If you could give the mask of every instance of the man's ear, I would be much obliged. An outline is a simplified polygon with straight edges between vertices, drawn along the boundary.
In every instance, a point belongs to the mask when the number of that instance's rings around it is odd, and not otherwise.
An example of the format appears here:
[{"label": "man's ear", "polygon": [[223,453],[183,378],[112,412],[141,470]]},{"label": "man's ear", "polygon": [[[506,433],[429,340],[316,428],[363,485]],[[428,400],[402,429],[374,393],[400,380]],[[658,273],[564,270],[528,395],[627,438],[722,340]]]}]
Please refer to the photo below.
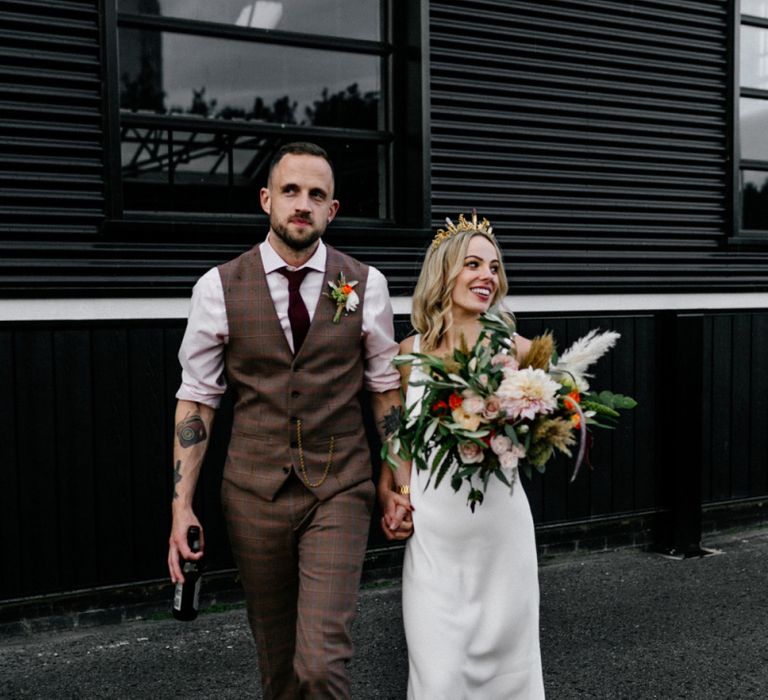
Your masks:
[{"label": "man's ear", "polygon": [[271,204],[270,190],[265,187],[260,189],[260,203],[263,210],[266,214],[270,214]]},{"label": "man's ear", "polygon": [[329,210],[328,218],[327,223],[330,224],[336,216],[338,212],[340,204],[339,201],[334,199],[331,203]]}]

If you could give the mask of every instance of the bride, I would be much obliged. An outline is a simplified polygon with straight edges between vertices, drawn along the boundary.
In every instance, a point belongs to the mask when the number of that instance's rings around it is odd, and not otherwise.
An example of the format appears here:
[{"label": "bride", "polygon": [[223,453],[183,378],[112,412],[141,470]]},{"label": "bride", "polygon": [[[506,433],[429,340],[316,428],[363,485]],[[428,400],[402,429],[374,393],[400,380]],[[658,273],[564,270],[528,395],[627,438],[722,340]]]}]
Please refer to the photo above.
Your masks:
[{"label": "bride", "polygon": [[[466,700],[535,699],[544,698],[539,642],[539,589],[534,527],[526,495],[517,477],[511,489],[495,478],[489,481],[484,500],[473,512],[467,506],[466,482],[456,494],[446,479],[438,488],[426,484],[428,473],[413,469],[409,476],[402,466],[394,473],[384,467],[378,490],[383,510],[382,526],[389,539],[407,539],[403,573],[403,612],[409,659],[408,698],[415,700]],[[503,299],[508,289],[501,253],[486,220],[478,223],[475,215],[470,222],[461,217],[458,226],[450,222],[448,229],[439,231],[427,253],[414,294],[412,323],[418,334],[402,341],[400,353],[420,352],[446,356],[463,340],[472,348],[480,333],[479,315]],[[423,369],[417,365],[400,367],[407,405],[418,404],[425,388],[418,385]],[[511,340],[521,358],[527,352],[531,342],[517,335]]]}]

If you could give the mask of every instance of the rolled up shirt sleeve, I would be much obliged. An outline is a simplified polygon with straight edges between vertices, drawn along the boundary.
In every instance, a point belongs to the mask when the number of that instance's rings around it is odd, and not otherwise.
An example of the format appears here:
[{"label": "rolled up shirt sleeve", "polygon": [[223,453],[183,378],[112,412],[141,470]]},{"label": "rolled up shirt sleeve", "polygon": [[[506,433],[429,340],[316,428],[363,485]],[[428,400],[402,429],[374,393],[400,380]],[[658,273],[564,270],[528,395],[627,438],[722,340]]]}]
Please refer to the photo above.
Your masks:
[{"label": "rolled up shirt sleeve", "polygon": [[182,370],[182,379],[180,387],[176,394],[176,398],[204,404],[216,409],[220,406],[222,396],[227,388],[224,370],[224,351],[228,338],[228,328],[223,290],[218,269],[213,268],[200,278],[193,289],[189,316],[185,332],[178,355]]},{"label": "rolled up shirt sleeve", "polygon": [[391,362],[400,349],[394,338],[394,317],[386,279],[376,268],[370,267],[367,281],[363,309],[362,328],[365,352],[365,365],[364,381],[366,389],[372,392],[378,393],[400,388],[400,374]]}]

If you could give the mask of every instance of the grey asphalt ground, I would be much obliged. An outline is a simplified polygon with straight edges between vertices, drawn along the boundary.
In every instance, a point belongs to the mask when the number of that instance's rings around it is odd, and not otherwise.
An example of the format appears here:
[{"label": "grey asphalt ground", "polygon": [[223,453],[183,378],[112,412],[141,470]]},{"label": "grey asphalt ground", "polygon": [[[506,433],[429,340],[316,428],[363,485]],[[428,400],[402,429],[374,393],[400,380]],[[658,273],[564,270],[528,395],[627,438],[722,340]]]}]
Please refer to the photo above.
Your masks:
[{"label": "grey asphalt ground", "polygon": [[[754,529],[707,539],[704,545],[722,550],[722,554],[679,561],[633,549],[560,556],[540,567],[541,601],[541,639],[546,691],[549,699],[588,698],[768,698],[768,529]],[[0,698],[260,698],[254,649],[242,607],[224,611],[202,614],[193,623],[179,623],[171,619],[149,620],[5,639],[0,642]],[[354,698],[405,698],[407,658],[400,617],[400,589],[396,583],[362,590],[355,632],[357,653],[351,668]]]}]

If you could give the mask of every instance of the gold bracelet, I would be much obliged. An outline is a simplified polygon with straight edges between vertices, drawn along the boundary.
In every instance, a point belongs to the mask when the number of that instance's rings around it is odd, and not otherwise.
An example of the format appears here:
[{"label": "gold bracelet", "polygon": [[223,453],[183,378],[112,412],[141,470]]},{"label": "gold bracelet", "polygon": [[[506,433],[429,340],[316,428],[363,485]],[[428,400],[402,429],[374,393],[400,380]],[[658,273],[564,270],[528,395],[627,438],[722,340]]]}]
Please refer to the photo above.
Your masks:
[{"label": "gold bracelet", "polygon": [[408,484],[403,484],[395,487],[395,491],[401,495],[408,496],[410,495],[410,488]]}]

